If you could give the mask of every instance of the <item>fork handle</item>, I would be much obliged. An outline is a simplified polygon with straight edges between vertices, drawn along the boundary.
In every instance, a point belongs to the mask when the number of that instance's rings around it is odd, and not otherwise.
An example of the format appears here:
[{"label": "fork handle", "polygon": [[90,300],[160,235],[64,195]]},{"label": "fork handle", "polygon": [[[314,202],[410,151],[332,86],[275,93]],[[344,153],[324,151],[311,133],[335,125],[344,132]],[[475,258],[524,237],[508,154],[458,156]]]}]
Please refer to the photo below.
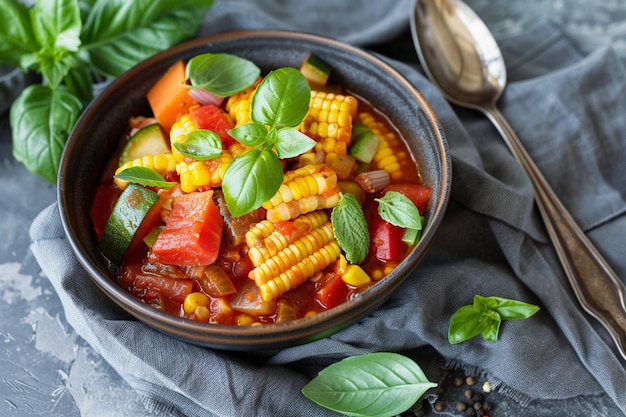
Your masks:
[{"label": "fork handle", "polygon": [[509,124],[500,111],[494,105],[482,109],[503,137],[511,152],[528,174],[535,190],[535,198],[548,233],[575,294],[583,308],[603,324],[615,342],[622,356],[626,359],[626,307],[624,302],[626,290],[622,282],[593,244],[583,232],[549,185]]}]

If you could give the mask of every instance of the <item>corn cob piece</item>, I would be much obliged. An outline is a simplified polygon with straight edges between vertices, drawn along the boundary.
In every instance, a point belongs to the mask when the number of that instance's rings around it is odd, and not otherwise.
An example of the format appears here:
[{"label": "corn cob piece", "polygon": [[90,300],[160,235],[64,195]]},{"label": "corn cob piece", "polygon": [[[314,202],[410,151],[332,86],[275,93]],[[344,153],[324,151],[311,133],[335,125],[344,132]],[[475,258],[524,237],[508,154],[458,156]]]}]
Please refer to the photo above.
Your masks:
[{"label": "corn cob piece", "polygon": [[233,157],[229,151],[223,149],[221,155],[215,159],[200,161],[183,161],[176,163],[176,170],[180,178],[181,189],[187,193],[195,191],[200,187],[206,187],[215,188],[220,187],[227,167],[232,161]]},{"label": "corn cob piece", "polygon": [[[175,158],[172,154],[166,153],[168,154],[149,155],[126,162],[115,171],[115,175],[127,168],[134,167],[143,167],[152,169],[156,171],[161,175],[164,176],[176,170],[176,162]],[[126,188],[128,182],[115,178],[114,180],[117,186],[122,189]]]},{"label": "corn cob piece", "polygon": [[263,208],[270,209],[282,203],[286,203],[314,195],[321,195],[337,187],[337,178],[336,174],[331,167],[325,164],[319,165],[308,165],[285,173],[283,183],[275,195],[268,201],[263,204]]},{"label": "corn cob piece", "polygon": [[270,301],[275,299],[291,289],[296,287],[323,270],[338,259],[341,253],[340,247],[337,242],[334,240],[329,243],[317,251],[303,259],[278,276],[271,279],[259,286],[261,296],[264,301]]},{"label": "corn cob piece", "polygon": [[340,190],[338,186],[323,195],[314,195],[291,201],[286,203],[284,202],[266,211],[266,219],[272,222],[276,222],[294,219],[303,214],[309,213],[317,210],[333,208],[339,203],[340,195]]},{"label": "corn cob piece", "polygon": [[[284,235],[274,228],[273,224],[267,220],[263,220],[255,225],[247,232],[245,237],[248,248],[248,254],[252,262],[255,267],[259,265],[285,248],[292,243],[293,239]],[[294,221],[296,228],[301,227],[308,231],[318,228],[329,221],[328,213],[322,211],[316,211],[297,217]]]},{"label": "corn cob piece", "polygon": [[225,108],[235,122],[235,127],[238,127],[252,121],[251,116],[251,106],[252,100],[257,84],[256,84],[240,92],[229,97],[226,103]]},{"label": "corn cob piece", "polygon": [[284,272],[295,264],[300,262],[306,257],[320,250],[322,247],[335,240],[334,232],[330,221],[327,221],[325,224],[311,231],[253,269],[249,272],[249,278],[253,279],[258,287]]},{"label": "corn cob piece", "polygon": [[324,153],[325,157],[324,162],[331,163],[336,155],[345,155],[350,144],[352,131],[352,121],[356,117],[358,101],[354,96],[330,93],[312,90],[309,111],[305,117],[299,129],[321,138],[315,147],[301,157],[301,164],[305,165],[307,160],[311,159],[311,155]]},{"label": "corn cob piece", "polygon": [[400,138],[382,122],[376,119],[373,114],[366,112],[357,114],[359,121],[372,130],[381,140],[379,147],[372,161],[372,163],[376,169],[383,169],[387,171],[393,179],[400,179],[403,174],[401,168],[401,164],[408,159],[408,155],[404,152],[398,152],[399,147],[394,145],[400,142]]}]

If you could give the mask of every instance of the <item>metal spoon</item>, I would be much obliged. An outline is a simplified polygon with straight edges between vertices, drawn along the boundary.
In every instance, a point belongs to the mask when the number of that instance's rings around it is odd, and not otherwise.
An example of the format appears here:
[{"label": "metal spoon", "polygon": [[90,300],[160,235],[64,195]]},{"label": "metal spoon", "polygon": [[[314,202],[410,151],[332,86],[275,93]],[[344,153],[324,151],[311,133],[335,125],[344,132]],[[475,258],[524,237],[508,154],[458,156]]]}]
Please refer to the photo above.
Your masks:
[{"label": "metal spoon", "polygon": [[414,0],[411,27],[414,42],[421,63],[430,80],[437,85],[449,101],[461,106],[481,111],[490,119],[502,136],[513,155],[527,172],[535,190],[535,198],[547,230],[566,274],[582,307],[603,324],[614,340],[622,356],[626,359],[626,307],[624,302],[626,290],[619,278],[586,236],[552,190],[511,127],[495,105],[506,87],[506,73],[505,64],[498,46],[488,28],[468,6],[460,0]]}]

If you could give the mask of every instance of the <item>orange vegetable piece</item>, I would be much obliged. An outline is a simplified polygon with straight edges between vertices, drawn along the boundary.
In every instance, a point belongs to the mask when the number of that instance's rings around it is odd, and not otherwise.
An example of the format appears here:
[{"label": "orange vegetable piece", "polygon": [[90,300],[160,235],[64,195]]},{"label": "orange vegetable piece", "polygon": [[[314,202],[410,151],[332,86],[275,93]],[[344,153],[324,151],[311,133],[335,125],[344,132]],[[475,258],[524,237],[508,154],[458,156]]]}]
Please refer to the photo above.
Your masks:
[{"label": "orange vegetable piece", "polygon": [[147,99],[155,117],[166,132],[170,132],[172,126],[180,115],[188,112],[191,107],[199,105],[198,103],[188,95],[188,89],[181,84],[186,78],[184,62],[181,60],[172,65],[168,70],[151,88],[147,94]]}]

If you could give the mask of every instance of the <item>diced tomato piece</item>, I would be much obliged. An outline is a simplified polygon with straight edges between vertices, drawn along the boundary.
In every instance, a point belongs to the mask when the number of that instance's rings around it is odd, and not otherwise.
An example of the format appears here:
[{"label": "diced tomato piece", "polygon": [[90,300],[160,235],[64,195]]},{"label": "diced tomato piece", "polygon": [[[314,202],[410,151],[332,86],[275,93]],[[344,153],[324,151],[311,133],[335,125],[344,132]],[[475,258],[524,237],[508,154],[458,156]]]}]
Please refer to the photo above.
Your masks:
[{"label": "diced tomato piece", "polygon": [[111,214],[114,205],[121,193],[120,189],[111,183],[109,184],[102,184],[97,187],[90,214],[98,240],[101,239],[107,221]]},{"label": "diced tomato piece", "polygon": [[213,191],[206,191],[180,195],[175,197],[172,209],[166,221],[166,225],[154,243],[152,250],[157,259],[164,264],[188,266],[212,264],[217,258],[221,242],[223,220],[212,198]]},{"label": "diced tomato piece", "polygon": [[392,261],[401,257],[405,253],[407,245],[402,240],[405,229],[394,225],[383,220],[377,212],[374,211],[370,225],[370,250],[377,259],[384,261]]},{"label": "diced tomato piece", "polygon": [[421,215],[423,215],[432,193],[431,188],[423,184],[413,184],[407,183],[405,184],[389,184],[384,190],[384,194],[388,191],[396,191],[404,195],[412,201],[418,209]]},{"label": "diced tomato piece", "polygon": [[234,123],[228,114],[220,108],[214,105],[204,105],[190,109],[189,114],[196,123],[198,128],[210,130],[216,132],[220,137],[224,145],[230,145],[237,142],[227,132],[234,127]]},{"label": "diced tomato piece", "polygon": [[314,296],[325,308],[330,309],[344,302],[346,299],[348,292],[348,288],[342,279],[340,274],[329,272],[317,282],[320,285],[316,285],[316,291]]},{"label": "diced tomato piece", "polygon": [[136,276],[133,284],[135,289],[158,290],[167,298],[179,303],[183,303],[186,296],[192,292],[193,288],[193,282],[191,279],[173,278],[157,275],[140,274]]}]

